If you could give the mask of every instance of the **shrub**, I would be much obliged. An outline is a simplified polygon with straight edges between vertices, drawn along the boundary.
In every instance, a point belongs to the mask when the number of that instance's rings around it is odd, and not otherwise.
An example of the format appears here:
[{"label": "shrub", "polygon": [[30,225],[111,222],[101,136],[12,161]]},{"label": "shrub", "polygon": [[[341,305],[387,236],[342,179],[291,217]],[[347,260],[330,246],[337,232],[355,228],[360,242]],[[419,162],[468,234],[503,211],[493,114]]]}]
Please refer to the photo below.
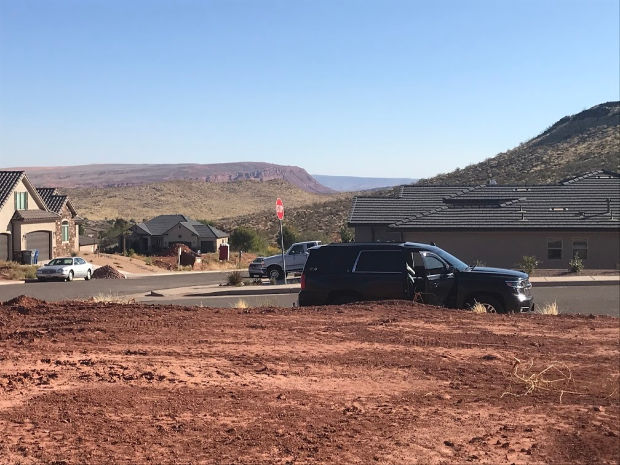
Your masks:
[{"label": "shrub", "polygon": [[[288,249],[293,243],[298,242],[298,233],[294,229],[290,227],[285,225],[282,229],[282,236],[284,240],[284,249]],[[277,244],[280,245],[282,244],[280,233],[278,231],[277,240]]]},{"label": "shrub", "polygon": [[578,254],[576,254],[573,259],[572,258],[569,262],[569,270],[570,272],[574,272],[576,273],[581,271],[584,269],[584,265],[582,259],[580,258]]},{"label": "shrub", "polygon": [[233,271],[227,275],[227,283],[230,285],[238,286],[242,284],[243,282],[243,278],[241,272],[237,271]]},{"label": "shrub", "polygon": [[353,242],[354,240],[354,233],[352,229],[350,228],[345,224],[343,224],[339,231],[340,238],[342,243],[346,243]]},{"label": "shrub", "polygon": [[259,235],[257,231],[244,227],[238,227],[230,234],[229,242],[232,249],[237,250],[242,250],[248,252],[253,252],[265,249],[267,246],[266,240]]},{"label": "shrub", "polygon": [[535,256],[523,256],[521,262],[517,266],[529,275],[532,275],[539,264],[539,263]]},{"label": "shrub", "polygon": [[146,257],[145,260],[144,259],[146,265],[152,265],[152,259],[149,255],[149,257]]}]

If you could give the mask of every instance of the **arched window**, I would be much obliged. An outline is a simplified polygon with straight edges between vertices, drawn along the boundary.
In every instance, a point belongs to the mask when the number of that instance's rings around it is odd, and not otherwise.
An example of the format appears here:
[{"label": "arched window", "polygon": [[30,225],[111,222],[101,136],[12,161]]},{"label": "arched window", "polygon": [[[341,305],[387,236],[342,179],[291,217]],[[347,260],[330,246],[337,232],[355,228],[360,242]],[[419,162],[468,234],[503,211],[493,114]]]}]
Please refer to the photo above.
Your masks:
[{"label": "arched window", "polygon": [[69,222],[67,221],[63,221],[61,225],[61,232],[62,242],[69,242]]}]

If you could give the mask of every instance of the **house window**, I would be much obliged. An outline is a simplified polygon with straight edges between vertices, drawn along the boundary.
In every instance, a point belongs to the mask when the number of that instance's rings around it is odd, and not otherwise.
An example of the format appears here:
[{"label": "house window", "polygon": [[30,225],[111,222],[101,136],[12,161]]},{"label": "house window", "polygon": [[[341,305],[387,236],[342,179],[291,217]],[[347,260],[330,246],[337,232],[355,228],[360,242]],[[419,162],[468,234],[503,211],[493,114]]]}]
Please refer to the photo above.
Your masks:
[{"label": "house window", "polygon": [[67,221],[63,221],[61,225],[61,232],[62,242],[69,242],[69,224]]},{"label": "house window", "polygon": [[587,245],[587,241],[585,240],[574,240],[572,244],[573,244],[573,257],[579,256],[579,258],[583,259],[587,259],[588,251]]},{"label": "house window", "polygon": [[548,240],[548,253],[547,258],[551,260],[562,259],[562,240]]},{"label": "house window", "polygon": [[27,192],[16,192],[15,195],[15,209],[18,210],[26,210],[28,207],[28,196]]}]

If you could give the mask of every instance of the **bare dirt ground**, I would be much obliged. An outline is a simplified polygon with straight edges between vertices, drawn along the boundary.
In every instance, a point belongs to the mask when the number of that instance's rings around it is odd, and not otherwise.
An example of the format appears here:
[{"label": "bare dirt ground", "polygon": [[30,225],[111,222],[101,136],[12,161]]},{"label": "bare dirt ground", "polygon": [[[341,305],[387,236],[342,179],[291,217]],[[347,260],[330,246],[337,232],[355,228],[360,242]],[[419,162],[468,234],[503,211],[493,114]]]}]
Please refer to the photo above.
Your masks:
[{"label": "bare dirt ground", "polygon": [[22,297],[0,306],[0,463],[18,464],[147,464],[222,463],[226,464],[385,463],[394,464],[515,463],[519,464],[614,463],[619,461],[619,319],[603,317],[477,314],[418,306],[401,302],[298,309],[291,308],[221,309],[72,302],[48,304]]}]

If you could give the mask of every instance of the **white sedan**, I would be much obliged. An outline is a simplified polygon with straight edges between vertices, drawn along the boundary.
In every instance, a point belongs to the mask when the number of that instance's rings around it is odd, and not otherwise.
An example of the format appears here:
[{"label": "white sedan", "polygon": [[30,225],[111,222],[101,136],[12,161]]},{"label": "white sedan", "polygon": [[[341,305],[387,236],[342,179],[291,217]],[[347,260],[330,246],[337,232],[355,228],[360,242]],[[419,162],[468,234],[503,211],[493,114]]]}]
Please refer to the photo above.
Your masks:
[{"label": "white sedan", "polygon": [[37,280],[42,281],[52,279],[61,279],[67,281],[71,281],[75,278],[83,278],[87,280],[91,279],[93,271],[93,265],[89,263],[80,257],[65,257],[53,259],[48,263],[40,267],[36,272]]}]

